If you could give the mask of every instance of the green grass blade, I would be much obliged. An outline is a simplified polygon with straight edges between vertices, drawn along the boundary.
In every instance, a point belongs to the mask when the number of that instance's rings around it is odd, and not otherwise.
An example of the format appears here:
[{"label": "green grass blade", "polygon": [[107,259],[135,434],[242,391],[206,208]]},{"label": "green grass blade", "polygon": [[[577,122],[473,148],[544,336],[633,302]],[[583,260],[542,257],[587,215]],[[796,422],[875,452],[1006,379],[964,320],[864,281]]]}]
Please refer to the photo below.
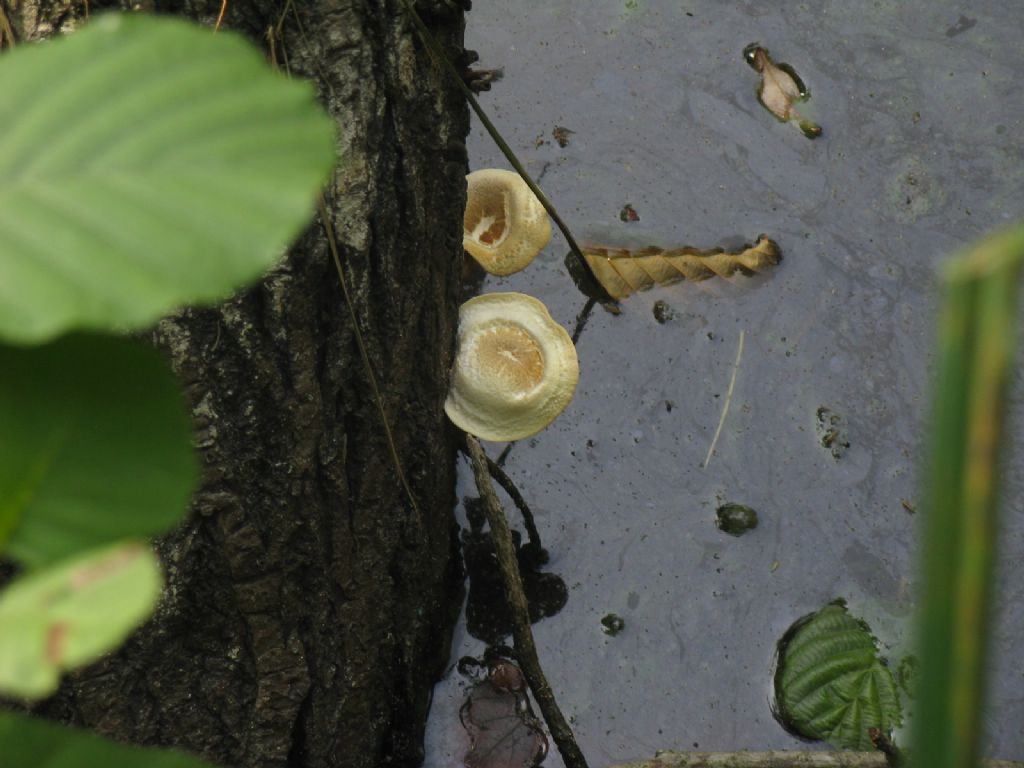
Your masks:
[{"label": "green grass blade", "polygon": [[990,597],[997,525],[996,494],[1007,391],[1014,347],[1018,280],[1024,256],[1024,225],[990,238],[948,264],[943,274],[943,307],[939,327],[939,351],[925,522],[924,593],[919,627],[922,671],[913,744],[913,764],[919,768],[974,768],[978,763]]}]

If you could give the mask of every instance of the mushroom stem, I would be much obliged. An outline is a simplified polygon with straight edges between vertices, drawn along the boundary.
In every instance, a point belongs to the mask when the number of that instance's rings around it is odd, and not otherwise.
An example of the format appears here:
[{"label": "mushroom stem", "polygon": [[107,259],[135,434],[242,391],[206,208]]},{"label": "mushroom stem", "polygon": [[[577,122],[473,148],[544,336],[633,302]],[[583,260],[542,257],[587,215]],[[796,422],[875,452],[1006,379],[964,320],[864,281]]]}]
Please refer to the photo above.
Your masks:
[{"label": "mushroom stem", "polygon": [[512,538],[501,503],[494,490],[489,472],[487,455],[475,437],[466,434],[466,443],[477,487],[484,504],[513,619],[513,639],[517,657],[530,688],[567,768],[588,768],[588,765],[558,704],[540,665],[530,626],[528,607],[519,571]]}]

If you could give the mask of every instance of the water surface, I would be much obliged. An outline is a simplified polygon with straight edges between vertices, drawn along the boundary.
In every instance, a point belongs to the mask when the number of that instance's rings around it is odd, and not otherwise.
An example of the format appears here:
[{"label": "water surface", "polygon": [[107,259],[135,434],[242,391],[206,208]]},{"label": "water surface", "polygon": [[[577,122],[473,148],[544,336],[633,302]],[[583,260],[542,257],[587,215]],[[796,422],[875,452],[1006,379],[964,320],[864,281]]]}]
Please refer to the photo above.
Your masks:
[{"label": "water surface", "polygon": [[[768,279],[742,292],[710,283],[656,289],[625,300],[619,317],[596,309],[578,343],[581,383],[569,409],[546,431],[515,446],[505,467],[532,504],[555,571],[570,587],[566,609],[534,626],[542,664],[593,768],[671,748],[708,750],[804,748],[773,721],[768,705],[774,644],[793,620],[840,596],[873,627],[893,664],[906,652],[916,581],[917,518],[901,502],[917,507],[936,303],[935,268],[949,252],[1024,215],[1023,7],[1015,0],[966,3],[911,1],[766,3],[711,0],[510,0],[475,4],[466,36],[486,67],[504,67],[505,77],[481,102],[579,237],[706,247],[768,233],[782,246],[785,260]],[[1018,662],[1024,630],[1024,472],[1018,459],[1008,469],[994,675],[986,718],[991,755],[1024,760],[1024,667]],[[795,68],[811,91],[814,117],[825,129],[815,142],[769,115],[755,100],[757,76],[743,61],[741,50],[755,40]],[[570,331],[584,303],[562,266],[567,247],[559,233],[525,273],[485,281],[483,291],[516,290],[538,296]],[[457,720],[466,683],[454,669],[437,687],[428,735],[428,766],[459,766],[468,741]],[[749,505],[760,514],[757,529],[737,539],[715,528],[715,508],[724,501]],[[842,418],[849,447],[838,460],[820,443],[815,414],[823,405]],[[471,168],[508,166],[478,124],[470,137]],[[720,418],[742,330],[745,342],[728,415],[708,466],[702,466]],[[481,654],[484,645],[459,628],[452,657]],[[626,628],[612,638],[601,631],[601,617],[621,615]],[[659,299],[676,310],[672,322],[657,323],[652,308]],[[556,125],[573,130],[564,149],[551,136]],[[641,221],[623,224],[618,213],[629,202]],[[1018,424],[1024,377],[1017,375],[1014,424]],[[459,495],[474,495],[471,475],[463,471]],[[545,765],[562,765],[554,748]]]}]

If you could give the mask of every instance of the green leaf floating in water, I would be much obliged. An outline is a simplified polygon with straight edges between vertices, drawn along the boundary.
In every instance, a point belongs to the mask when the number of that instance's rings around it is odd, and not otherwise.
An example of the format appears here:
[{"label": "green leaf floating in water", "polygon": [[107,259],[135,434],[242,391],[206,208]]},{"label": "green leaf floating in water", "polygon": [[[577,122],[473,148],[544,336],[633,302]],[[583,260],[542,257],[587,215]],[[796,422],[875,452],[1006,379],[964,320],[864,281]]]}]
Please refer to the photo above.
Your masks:
[{"label": "green leaf floating in water", "polygon": [[0,551],[33,569],[52,563],[75,553],[123,539],[150,536],[164,531],[182,519],[199,472],[191,447],[190,419],[167,362],[154,350],[130,340],[87,334],[73,334],[38,348],[0,347]]},{"label": "green leaf floating in water", "polygon": [[126,542],[86,554],[15,580],[0,593],[0,695],[25,698],[42,698],[55,690],[64,671],[86,664],[120,645],[130,632],[150,615],[161,594],[162,578],[157,557],[144,542]]},{"label": "green leaf floating in water", "polygon": [[3,768],[212,768],[208,763],[180,752],[158,749],[145,748],[118,743],[82,729],[64,726],[19,713],[1,712],[0,717],[0,742],[3,746]]},{"label": "green leaf floating in water", "polygon": [[878,655],[875,639],[865,624],[850,615],[840,600],[813,614],[800,618],[786,633],[780,642],[774,684],[777,715],[786,728],[805,738],[826,741],[839,748],[859,750],[873,750],[867,729],[878,728],[887,736],[901,722],[901,709],[893,675]]},{"label": "green leaf floating in water", "polygon": [[311,86],[273,73],[261,54],[240,36],[223,32],[215,37],[209,29],[175,19],[144,14],[104,15],[65,38],[15,49],[0,56],[0,80],[3,84],[0,130],[0,338],[19,343],[44,341],[69,328],[133,329],[145,326],[184,303],[214,302],[266,271],[311,217],[317,189],[326,179],[334,161],[333,123],[315,102]]}]

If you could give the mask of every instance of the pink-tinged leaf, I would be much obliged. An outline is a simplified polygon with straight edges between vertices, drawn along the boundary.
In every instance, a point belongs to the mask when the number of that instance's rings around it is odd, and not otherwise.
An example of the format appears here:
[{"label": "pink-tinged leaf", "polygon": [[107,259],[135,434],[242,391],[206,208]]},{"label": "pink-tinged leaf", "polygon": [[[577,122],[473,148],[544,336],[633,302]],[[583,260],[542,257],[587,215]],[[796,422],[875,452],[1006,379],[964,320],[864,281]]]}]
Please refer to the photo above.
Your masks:
[{"label": "pink-tinged leaf", "polygon": [[538,720],[531,712],[521,671],[512,662],[504,661],[493,666],[489,677],[471,688],[460,713],[461,721],[472,738],[472,746],[465,759],[465,768],[532,768],[543,760],[547,751],[547,739]]}]

